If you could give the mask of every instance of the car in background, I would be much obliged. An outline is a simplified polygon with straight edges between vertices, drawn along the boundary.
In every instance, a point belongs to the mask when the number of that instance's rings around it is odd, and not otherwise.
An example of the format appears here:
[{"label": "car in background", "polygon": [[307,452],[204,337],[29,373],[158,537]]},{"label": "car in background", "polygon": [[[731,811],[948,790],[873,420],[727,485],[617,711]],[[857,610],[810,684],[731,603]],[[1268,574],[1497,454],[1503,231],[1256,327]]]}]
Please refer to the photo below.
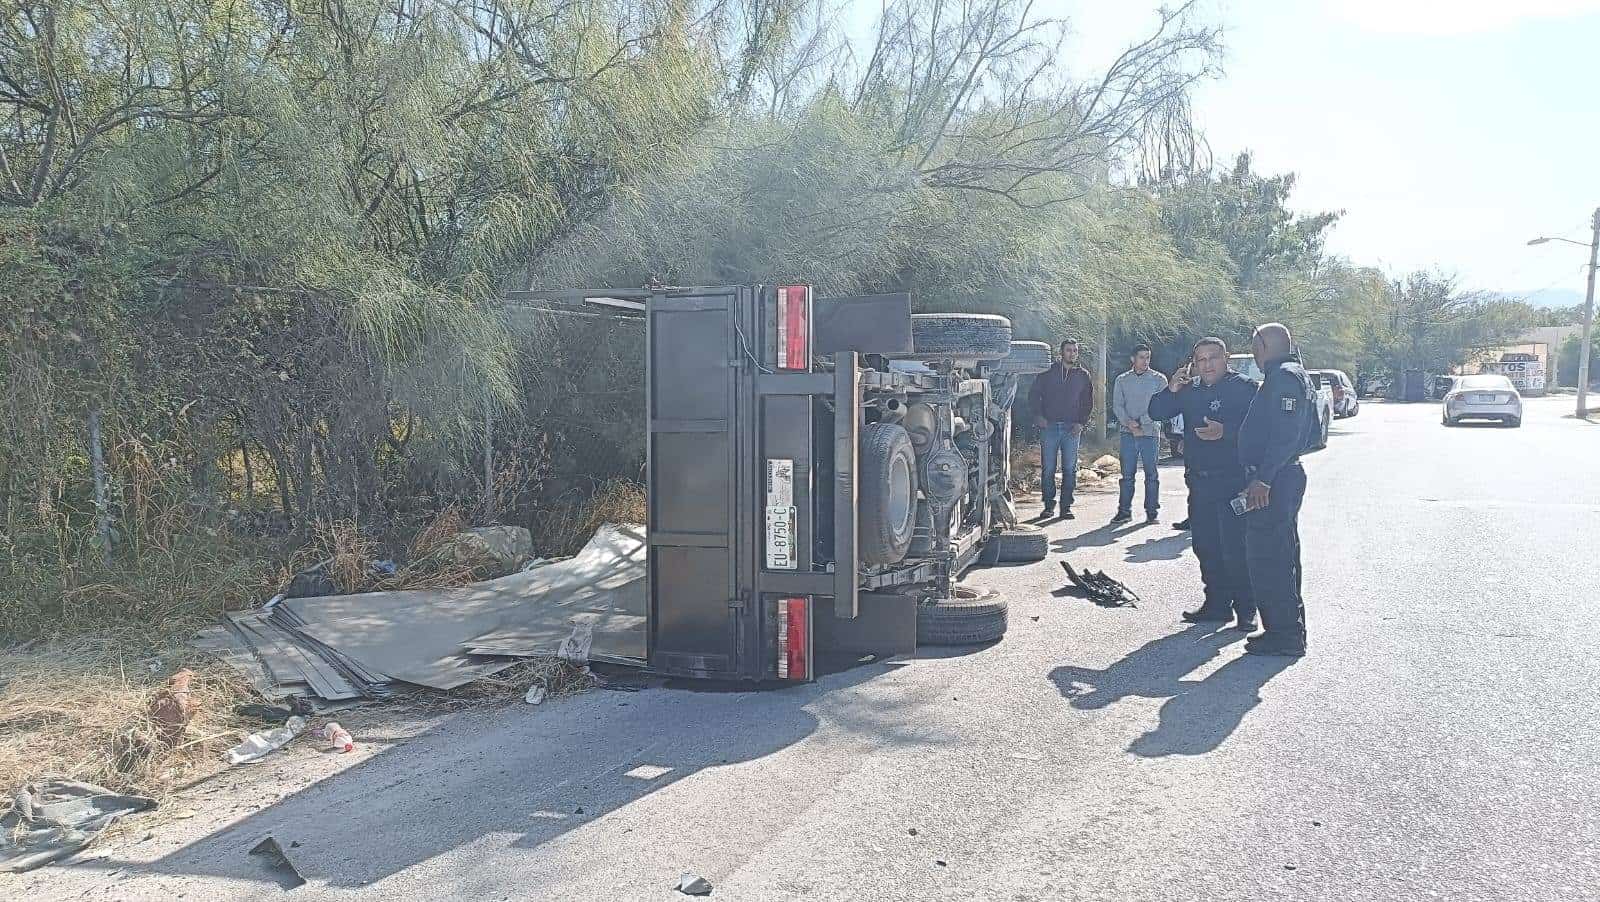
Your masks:
[{"label": "car in background", "polygon": [[1332,392],[1332,413],[1337,418],[1355,417],[1359,412],[1359,401],[1353,384],[1349,376],[1342,371],[1330,369],[1308,371],[1309,375],[1321,386],[1325,385]]},{"label": "car in background", "polygon": [[1433,375],[1428,378],[1428,400],[1441,400],[1449,395],[1456,387],[1461,377],[1452,375]]},{"label": "car in background", "polygon": [[1522,399],[1517,389],[1506,376],[1494,374],[1459,376],[1450,391],[1445,395],[1442,418],[1443,425],[1450,427],[1458,425],[1462,420],[1470,419],[1498,421],[1512,428],[1520,427],[1523,413]]},{"label": "car in background", "polygon": [[[1326,447],[1328,443],[1330,424],[1333,418],[1333,394],[1330,387],[1313,378],[1313,386],[1316,390],[1320,408],[1321,434],[1318,438],[1315,447],[1319,449]],[[1264,382],[1264,374],[1251,354],[1234,354],[1229,356],[1229,365],[1231,369],[1259,383]]]}]

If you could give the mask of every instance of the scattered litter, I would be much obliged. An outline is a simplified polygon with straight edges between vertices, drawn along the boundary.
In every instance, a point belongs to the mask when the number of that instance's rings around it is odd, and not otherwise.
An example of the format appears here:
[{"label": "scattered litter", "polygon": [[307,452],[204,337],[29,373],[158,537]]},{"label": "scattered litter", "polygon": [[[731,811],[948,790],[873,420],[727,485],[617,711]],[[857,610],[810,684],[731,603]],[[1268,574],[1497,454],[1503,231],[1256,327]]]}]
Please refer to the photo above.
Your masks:
[{"label": "scattered litter", "polygon": [[305,729],[306,721],[304,717],[295,716],[288,719],[284,727],[252,734],[241,744],[228,751],[227,755],[230,763],[234,765],[257,762],[267,755],[289,743]]},{"label": "scattered litter", "polygon": [[330,721],[319,728],[313,733],[316,738],[325,742],[341,753],[347,753],[353,751],[355,746],[351,734],[343,727],[339,723]]},{"label": "scattered litter", "polygon": [[369,571],[373,576],[384,578],[396,576],[398,572],[398,566],[393,560],[383,560],[381,561],[375,561],[370,564]]},{"label": "scattered litter", "polygon": [[1036,622],[1040,620],[1040,616],[1036,615],[1032,615],[1030,619]]},{"label": "scattered litter", "polygon": [[189,722],[197,711],[191,696],[191,685],[195,675],[190,669],[182,669],[173,675],[167,686],[156,693],[149,703],[148,712],[161,739],[168,745],[175,745],[180,741]]},{"label": "scattered litter", "polygon": [[942,860],[936,860],[935,864],[940,867],[947,867],[947,861],[940,859]]},{"label": "scattered litter", "polygon": [[1081,574],[1074,570],[1070,563],[1064,560],[1060,562],[1073,584],[1084,592],[1096,604],[1103,607],[1137,607],[1138,597],[1131,589],[1102,572],[1086,571]]},{"label": "scattered litter", "polygon": [[106,828],[121,817],[155,808],[158,802],[150,798],[117,794],[99,785],[65,780],[26,784],[16,790],[8,801],[9,809],[0,815],[0,873],[26,871],[69,857],[87,846]]},{"label": "scattered litter", "polygon": [[677,888],[680,893],[692,896],[709,896],[712,892],[712,885],[704,878],[685,871]]},{"label": "scattered litter", "polygon": [[269,835],[251,849],[248,854],[254,856],[260,856],[283,889],[293,889],[304,885],[308,882],[293,865],[276,839]]},{"label": "scattered litter", "polygon": [[1121,468],[1120,462],[1117,457],[1108,454],[1102,456],[1094,461],[1091,466],[1101,477],[1111,474],[1120,474]]},{"label": "scattered litter", "polygon": [[545,700],[547,693],[546,687],[540,684],[536,684],[528,689],[524,697],[525,702],[532,705],[539,705]]},{"label": "scattered litter", "polygon": [[576,664],[583,664],[588,661],[593,641],[593,624],[585,622],[581,622],[574,625],[570,634],[562,642],[556,657]]},{"label": "scattered litter", "polygon": [[193,819],[197,814],[197,810],[190,808],[173,810],[168,816],[177,820]]},{"label": "scattered litter", "polygon": [[1293,865],[1286,864],[1283,866],[1285,870],[1293,871],[1297,871],[1297,866]]},{"label": "scattered litter", "polygon": [[1312,825],[1316,827],[1321,827],[1323,822],[1313,820]]},{"label": "scattered litter", "polygon": [[908,829],[908,834],[911,836],[919,836],[919,830],[914,827]]}]

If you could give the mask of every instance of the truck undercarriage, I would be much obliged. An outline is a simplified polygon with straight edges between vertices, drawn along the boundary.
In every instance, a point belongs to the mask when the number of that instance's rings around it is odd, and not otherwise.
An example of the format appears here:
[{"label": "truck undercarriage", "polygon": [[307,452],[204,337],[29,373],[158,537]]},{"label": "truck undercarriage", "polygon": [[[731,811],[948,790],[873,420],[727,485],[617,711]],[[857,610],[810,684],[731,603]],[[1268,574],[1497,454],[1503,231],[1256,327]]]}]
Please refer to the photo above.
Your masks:
[{"label": "truck undercarriage", "polygon": [[642,318],[646,332],[649,667],[669,675],[756,681],[810,679],[819,653],[909,654],[919,644],[953,644],[996,640],[1005,628],[1005,602],[956,585],[973,565],[1044,557],[1043,534],[1003,532],[1017,523],[1009,497],[1011,413],[1019,379],[1049,367],[1049,347],[1036,342],[1013,342],[1007,319],[983,314],[912,315],[907,294],[814,300],[809,286],[744,286],[603,292],[524,292],[511,299]]}]

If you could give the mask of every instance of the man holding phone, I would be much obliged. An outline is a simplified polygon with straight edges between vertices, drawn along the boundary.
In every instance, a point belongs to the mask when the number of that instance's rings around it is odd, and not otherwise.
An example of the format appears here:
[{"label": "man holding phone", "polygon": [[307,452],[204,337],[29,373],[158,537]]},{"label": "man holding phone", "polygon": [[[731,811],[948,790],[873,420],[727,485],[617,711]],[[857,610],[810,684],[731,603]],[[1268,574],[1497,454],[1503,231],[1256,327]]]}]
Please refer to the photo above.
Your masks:
[{"label": "man holding phone", "polygon": [[1204,599],[1199,609],[1182,613],[1186,622],[1223,622],[1237,617],[1235,627],[1247,631],[1254,630],[1256,613],[1247,566],[1244,520],[1232,511],[1229,502],[1244,490],[1247,474],[1239,459],[1239,431],[1257,391],[1257,383],[1228,369],[1228,349],[1222,338],[1206,337],[1195,344],[1192,365],[1180,368],[1169,380],[1167,389],[1150,398],[1148,416],[1160,420],[1182,415],[1185,423],[1185,477],[1188,488],[1189,525],[1194,551],[1200,565]]}]

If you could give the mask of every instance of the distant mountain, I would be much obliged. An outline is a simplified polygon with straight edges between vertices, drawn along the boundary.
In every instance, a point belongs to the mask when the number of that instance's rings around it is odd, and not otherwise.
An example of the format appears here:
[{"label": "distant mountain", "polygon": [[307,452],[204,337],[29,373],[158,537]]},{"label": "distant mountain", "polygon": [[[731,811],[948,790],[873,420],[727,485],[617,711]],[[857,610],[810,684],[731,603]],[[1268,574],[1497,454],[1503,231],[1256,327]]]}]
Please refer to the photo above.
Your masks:
[{"label": "distant mountain", "polygon": [[1522,300],[1536,307],[1556,309],[1564,309],[1581,305],[1584,301],[1584,294],[1576,289],[1562,288],[1547,288],[1534,291],[1512,291],[1492,292],[1495,296],[1510,300]]}]

